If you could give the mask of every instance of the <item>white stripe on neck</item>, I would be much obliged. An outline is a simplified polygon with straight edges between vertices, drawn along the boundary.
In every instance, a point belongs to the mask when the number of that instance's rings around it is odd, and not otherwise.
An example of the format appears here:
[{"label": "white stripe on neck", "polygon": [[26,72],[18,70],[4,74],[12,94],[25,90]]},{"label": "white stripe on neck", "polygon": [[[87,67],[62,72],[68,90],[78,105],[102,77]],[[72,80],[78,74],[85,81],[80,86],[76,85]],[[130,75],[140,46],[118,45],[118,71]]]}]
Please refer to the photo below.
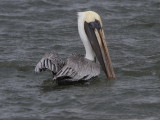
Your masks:
[{"label": "white stripe on neck", "polygon": [[85,58],[93,61],[95,57],[95,54],[92,48],[87,36],[84,29],[84,25],[85,13],[83,12],[78,12],[78,28],[79,34],[85,48],[86,53]]}]

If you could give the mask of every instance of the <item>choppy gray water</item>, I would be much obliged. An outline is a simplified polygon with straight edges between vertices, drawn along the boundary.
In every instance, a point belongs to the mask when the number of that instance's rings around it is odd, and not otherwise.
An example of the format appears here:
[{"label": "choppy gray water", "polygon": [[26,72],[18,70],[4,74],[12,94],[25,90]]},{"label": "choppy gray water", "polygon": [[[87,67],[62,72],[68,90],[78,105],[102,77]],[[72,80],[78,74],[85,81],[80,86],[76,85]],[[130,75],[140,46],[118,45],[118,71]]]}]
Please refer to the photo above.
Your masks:
[{"label": "choppy gray water", "polygon": [[[160,0],[154,0],[92,0],[38,0],[0,0],[0,120],[62,120],[64,119],[73,120],[160,120]],[[52,77],[51,73],[47,72],[38,75],[34,73],[34,67],[45,52],[52,50],[56,50],[65,57],[69,54],[77,52],[83,54],[85,51],[78,35],[77,26],[77,18],[76,11],[94,10],[101,15],[103,21],[105,33],[107,38],[108,45],[117,77],[117,80],[108,83],[105,79],[106,79],[103,72],[99,79],[89,85],[84,85],[68,86],[52,88],[49,83]]]}]

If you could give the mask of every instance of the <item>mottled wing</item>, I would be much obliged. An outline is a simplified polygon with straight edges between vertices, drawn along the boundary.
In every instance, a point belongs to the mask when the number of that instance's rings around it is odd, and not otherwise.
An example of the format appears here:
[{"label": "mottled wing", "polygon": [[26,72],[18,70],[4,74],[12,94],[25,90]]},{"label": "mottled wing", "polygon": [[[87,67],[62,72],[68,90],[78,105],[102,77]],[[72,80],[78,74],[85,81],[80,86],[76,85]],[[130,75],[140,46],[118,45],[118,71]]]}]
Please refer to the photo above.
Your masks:
[{"label": "mottled wing", "polygon": [[80,55],[73,55],[68,58],[66,63],[64,67],[58,72],[54,79],[61,80],[63,80],[60,78],[71,78],[68,80],[73,81],[84,80],[88,80],[99,75],[100,73],[100,68],[98,64],[85,58]]},{"label": "mottled wing", "polygon": [[54,73],[58,73],[56,72],[60,71],[60,69],[64,66],[64,62],[55,51],[51,51],[51,52],[46,53],[43,57],[38,63],[35,68],[35,72],[40,72],[47,69],[52,71]]}]

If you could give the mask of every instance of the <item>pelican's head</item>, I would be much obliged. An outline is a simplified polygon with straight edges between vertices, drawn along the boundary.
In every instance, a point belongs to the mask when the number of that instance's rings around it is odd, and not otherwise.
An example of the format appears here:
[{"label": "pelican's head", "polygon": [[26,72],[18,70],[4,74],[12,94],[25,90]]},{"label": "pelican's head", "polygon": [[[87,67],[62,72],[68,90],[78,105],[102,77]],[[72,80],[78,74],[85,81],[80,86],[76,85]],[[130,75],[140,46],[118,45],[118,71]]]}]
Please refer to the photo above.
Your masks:
[{"label": "pelican's head", "polygon": [[[78,12],[78,27],[79,33],[86,50],[86,54],[87,54],[89,60],[91,58],[89,54],[95,54],[100,64],[108,79],[114,79],[115,77],[114,71],[112,65],[109,53],[105,39],[104,31],[103,31],[101,18],[100,17],[96,12],[90,11],[86,11],[84,12]],[[94,55],[91,55],[92,56]]]},{"label": "pelican's head", "polygon": [[100,17],[96,12],[90,11],[85,11],[87,12],[83,12],[85,13],[85,17],[84,21],[88,23],[95,22],[95,21],[99,22],[102,27],[102,22]]}]

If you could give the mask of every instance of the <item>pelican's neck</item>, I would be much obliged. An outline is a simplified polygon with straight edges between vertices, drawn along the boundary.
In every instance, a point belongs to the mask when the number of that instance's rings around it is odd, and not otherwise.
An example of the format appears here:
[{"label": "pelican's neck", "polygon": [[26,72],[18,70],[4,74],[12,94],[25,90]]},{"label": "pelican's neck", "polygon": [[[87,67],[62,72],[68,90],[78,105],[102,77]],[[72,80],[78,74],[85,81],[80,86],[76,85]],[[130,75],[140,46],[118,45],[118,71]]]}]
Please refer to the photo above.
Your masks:
[{"label": "pelican's neck", "polygon": [[92,48],[87,36],[85,32],[84,26],[84,22],[85,14],[84,12],[78,12],[78,28],[79,34],[85,48],[86,53],[85,58],[91,60],[92,62],[95,58],[95,54]]}]

